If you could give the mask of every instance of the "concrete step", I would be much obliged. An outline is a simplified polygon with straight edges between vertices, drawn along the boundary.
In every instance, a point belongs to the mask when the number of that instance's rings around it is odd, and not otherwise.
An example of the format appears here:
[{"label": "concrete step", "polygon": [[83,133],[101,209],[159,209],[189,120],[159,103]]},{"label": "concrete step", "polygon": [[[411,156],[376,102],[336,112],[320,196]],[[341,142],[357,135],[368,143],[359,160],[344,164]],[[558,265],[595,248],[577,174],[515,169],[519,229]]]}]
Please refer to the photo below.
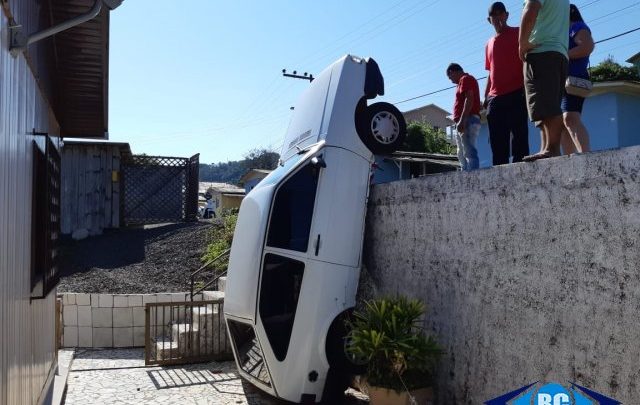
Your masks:
[{"label": "concrete step", "polygon": [[207,305],[205,306],[200,306],[192,308],[192,318],[194,326],[195,327],[203,329],[214,329],[220,327],[224,327],[224,318],[223,314],[218,305]]},{"label": "concrete step", "polygon": [[[203,300],[224,300],[225,295],[223,291],[204,291],[202,292],[203,298]],[[225,280],[225,284],[226,286],[226,282]]]},{"label": "concrete step", "polygon": [[[183,324],[174,324],[171,328],[171,337],[164,340],[173,344],[172,348],[174,356],[177,352],[182,355],[204,355],[213,352],[219,353],[228,350],[227,339],[226,326],[223,322],[218,327],[217,323],[212,325],[209,320],[208,328],[199,328],[195,325]],[[168,356],[168,346],[165,354]],[[207,315],[201,315],[206,317]]]},{"label": "concrete step", "polygon": [[198,330],[196,326],[188,324],[181,323],[179,324],[173,324],[171,327],[171,340],[180,344],[184,342],[193,341],[193,335],[197,334]]},{"label": "concrete step", "polygon": [[168,337],[160,336],[162,337],[156,337],[152,343],[151,353],[151,357],[160,360],[167,360],[175,357],[180,353],[179,350],[180,349],[177,341],[173,341]]}]

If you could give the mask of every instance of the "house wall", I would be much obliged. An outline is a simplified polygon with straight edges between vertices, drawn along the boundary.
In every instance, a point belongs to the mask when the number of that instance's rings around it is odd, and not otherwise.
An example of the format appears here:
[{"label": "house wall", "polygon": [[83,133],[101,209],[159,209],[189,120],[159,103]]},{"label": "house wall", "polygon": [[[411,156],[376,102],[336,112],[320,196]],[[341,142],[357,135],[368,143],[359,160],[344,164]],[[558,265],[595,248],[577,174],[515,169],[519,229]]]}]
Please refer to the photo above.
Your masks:
[{"label": "house wall", "polygon": [[504,166],[467,173],[455,172],[373,186],[370,196],[364,256],[368,270],[381,295],[402,294],[422,299],[428,307],[425,325],[445,350],[438,369],[439,404],[478,404],[535,381],[575,382],[626,403],[637,403],[640,396],[638,361],[640,357],[640,323],[636,320],[640,306],[640,252],[638,238],[640,231],[640,146]]},{"label": "house wall", "polygon": [[[640,134],[634,124],[634,117],[640,109],[640,98],[636,97],[613,93],[607,93],[590,97],[585,101],[582,116],[583,121],[590,134],[590,140],[592,151],[604,150],[627,146],[640,145]],[[482,126],[477,142],[480,161],[480,167],[492,167],[492,155],[489,140],[489,131],[486,121]],[[533,124],[529,122],[529,145],[531,154],[540,150],[540,132]]]},{"label": "house wall", "polygon": [[640,127],[638,124],[638,114],[640,111],[640,97],[636,97],[622,94],[618,95],[618,116],[619,138],[620,146],[625,146],[640,145]]},{"label": "house wall", "polygon": [[244,184],[245,194],[247,194],[265,177],[260,178],[256,177],[246,181]]},{"label": "house wall", "polygon": [[403,114],[407,123],[414,121],[425,122],[433,126],[444,130],[448,126],[453,123],[445,117],[449,114],[433,106],[427,106],[407,112],[403,112]]},{"label": "house wall", "polygon": [[[39,89],[23,55],[13,58],[8,52],[8,20],[5,13],[0,11],[0,330],[0,404],[13,404],[20,405],[36,403],[55,364],[55,289],[45,299],[30,301],[31,232],[32,204],[32,143],[35,139],[44,150],[44,138],[28,135],[33,130],[56,134],[60,132],[51,116],[49,108]],[[14,2],[10,4],[31,4],[31,2]]]},{"label": "house wall", "polygon": [[620,128],[619,117],[620,95],[615,93],[607,93],[587,98],[584,104],[582,116],[584,123],[590,134],[590,142],[592,150],[604,150],[616,148],[623,146],[620,142]]},{"label": "house wall", "polygon": [[220,199],[221,203],[218,207],[217,211],[219,215],[220,214],[222,210],[237,208],[239,208],[241,204],[242,200],[244,196],[236,196],[230,197],[232,196],[221,195]]},{"label": "house wall", "polygon": [[120,152],[119,147],[106,145],[85,145],[71,144],[64,146],[62,150],[61,197],[61,230],[63,234],[69,234],[82,229],[88,230],[91,235],[101,234],[104,228],[118,228],[120,224],[120,182],[112,179],[112,172],[120,173]]}]

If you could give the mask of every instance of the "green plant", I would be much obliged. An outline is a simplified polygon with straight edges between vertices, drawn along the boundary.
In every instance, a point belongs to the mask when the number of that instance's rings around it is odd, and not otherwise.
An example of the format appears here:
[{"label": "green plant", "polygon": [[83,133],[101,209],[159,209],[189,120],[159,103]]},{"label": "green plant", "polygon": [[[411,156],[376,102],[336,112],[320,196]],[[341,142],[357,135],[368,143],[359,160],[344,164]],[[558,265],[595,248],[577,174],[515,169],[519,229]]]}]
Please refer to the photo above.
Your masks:
[{"label": "green plant", "polygon": [[610,56],[599,64],[589,69],[591,80],[594,82],[619,81],[640,81],[640,75],[634,67],[626,67],[619,64]]},{"label": "green plant", "polygon": [[399,392],[425,387],[431,384],[433,371],[441,351],[432,337],[426,335],[420,324],[422,316],[425,312],[425,306],[418,300],[411,300],[401,297],[370,300],[366,302],[364,309],[354,312],[353,319],[347,324],[351,329],[346,350],[357,359],[367,364],[367,378],[369,385],[393,389]]},{"label": "green plant", "polygon": [[407,151],[429,153],[452,154],[456,152],[456,147],[449,142],[444,131],[433,127],[426,123],[420,122],[411,122],[407,127],[407,136],[402,147],[402,151]]},{"label": "green plant", "polygon": [[[237,209],[231,209],[229,210],[224,210],[221,214],[222,224],[215,227],[212,232],[211,237],[212,242],[208,245],[204,254],[201,260],[205,263],[218,257],[231,247],[234,232],[238,216]],[[228,257],[225,259],[220,259],[212,264],[212,268],[218,272],[226,270],[228,265]]]}]

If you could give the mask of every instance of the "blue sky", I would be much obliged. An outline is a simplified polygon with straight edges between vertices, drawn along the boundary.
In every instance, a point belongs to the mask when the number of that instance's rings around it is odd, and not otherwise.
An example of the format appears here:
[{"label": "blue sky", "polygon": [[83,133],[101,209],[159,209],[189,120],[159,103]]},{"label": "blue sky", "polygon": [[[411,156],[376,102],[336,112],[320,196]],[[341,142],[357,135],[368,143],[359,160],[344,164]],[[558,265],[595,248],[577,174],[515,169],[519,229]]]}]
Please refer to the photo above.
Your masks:
[{"label": "blue sky", "polygon": [[[476,77],[484,77],[484,43],[494,33],[486,18],[489,2],[474,0],[405,0],[241,1],[193,0],[127,0],[111,14],[109,131],[111,140],[130,142],[134,153],[170,156],[189,156],[200,152],[200,162],[209,163],[240,159],[251,148],[266,147],[279,151],[291,112],[290,108],[307,85],[307,81],[282,78],[282,68],[317,74],[345,53],[373,57],[378,63],[385,78],[386,93],[382,100],[394,103],[452,85],[443,73],[448,63],[455,61]],[[640,0],[575,0],[597,41],[640,26]],[[639,31],[598,45],[592,57],[592,65],[611,55],[620,63],[640,50]],[[450,111],[454,92],[449,91],[396,105],[403,111],[434,103]],[[519,25],[522,0],[506,0],[511,25]]]}]

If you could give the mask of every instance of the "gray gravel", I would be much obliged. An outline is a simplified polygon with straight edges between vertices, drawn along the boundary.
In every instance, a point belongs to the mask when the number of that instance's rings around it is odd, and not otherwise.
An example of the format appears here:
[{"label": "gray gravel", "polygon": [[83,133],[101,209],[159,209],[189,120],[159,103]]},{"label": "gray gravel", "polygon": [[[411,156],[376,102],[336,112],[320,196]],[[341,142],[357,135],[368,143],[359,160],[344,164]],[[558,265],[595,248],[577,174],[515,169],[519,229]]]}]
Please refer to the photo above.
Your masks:
[{"label": "gray gravel", "polygon": [[[64,242],[62,250],[61,267],[62,278],[58,288],[58,292],[91,293],[141,293],[180,292],[189,290],[189,274],[202,265],[201,258],[207,245],[211,240],[211,232],[214,226],[219,226],[219,222],[202,221],[194,223],[171,224],[142,228],[111,230],[102,235],[89,238],[78,242],[70,240]],[[203,279],[211,274],[203,274]]]}]

